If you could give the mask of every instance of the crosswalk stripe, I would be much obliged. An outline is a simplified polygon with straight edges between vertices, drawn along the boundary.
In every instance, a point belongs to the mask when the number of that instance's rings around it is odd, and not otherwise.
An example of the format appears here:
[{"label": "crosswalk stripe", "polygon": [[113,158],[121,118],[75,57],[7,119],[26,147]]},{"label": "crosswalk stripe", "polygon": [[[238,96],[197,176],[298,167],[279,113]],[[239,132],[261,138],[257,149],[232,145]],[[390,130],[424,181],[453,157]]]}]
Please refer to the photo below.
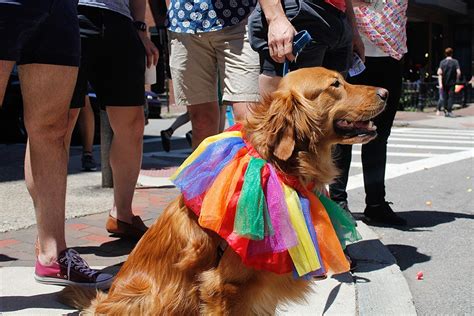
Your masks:
[{"label": "crosswalk stripe", "polygon": [[[385,179],[390,179],[398,177],[404,175],[427,169],[428,168],[432,168],[462,160],[466,159],[470,159],[474,158],[474,150],[470,150],[443,155],[440,157],[432,157],[413,161],[401,164],[394,164],[387,166],[386,170]],[[363,174],[361,173],[350,177],[347,186],[347,190],[355,189],[364,186],[363,178]]]},{"label": "crosswalk stripe", "polygon": [[413,142],[418,142],[422,143],[426,142],[431,143],[446,143],[453,144],[451,143],[458,144],[470,144],[474,145],[474,141],[458,140],[453,140],[433,139],[414,139],[394,137],[390,137],[388,141],[394,141]]},{"label": "crosswalk stripe", "polygon": [[[424,153],[419,153],[393,152],[388,151],[387,154],[387,156],[401,157],[422,157],[424,158],[436,156],[440,156],[442,154]],[[360,155],[363,153],[360,151],[353,150],[352,153],[356,155]]]},{"label": "crosswalk stripe", "polygon": [[[352,161],[351,163],[351,167],[360,168],[364,167],[362,166],[362,162],[358,162]],[[389,166],[399,165],[400,164],[388,163],[386,164],[387,168]]]},{"label": "crosswalk stripe", "polygon": [[466,135],[470,136],[474,135],[474,131],[470,130],[462,130],[440,129],[417,129],[419,128],[414,129],[396,128],[397,129],[392,129],[392,132],[407,133],[413,133],[411,132],[417,133],[430,134],[451,135],[462,135],[460,136]]},{"label": "crosswalk stripe", "polygon": [[444,139],[469,139],[474,140],[474,135],[472,136],[463,136],[455,135],[457,136],[447,135],[436,135],[432,134],[406,133],[393,133],[392,131],[391,136],[402,137],[408,137],[408,138],[412,137],[420,139],[421,138],[425,138]]},{"label": "crosswalk stripe", "polygon": [[[452,146],[442,146],[426,145],[422,145],[402,144],[395,144],[389,143],[387,146],[390,148],[406,148],[423,149],[444,150],[454,150],[461,151],[468,150],[472,149],[472,147]],[[355,144],[356,148],[358,148],[362,145],[356,145]]]}]

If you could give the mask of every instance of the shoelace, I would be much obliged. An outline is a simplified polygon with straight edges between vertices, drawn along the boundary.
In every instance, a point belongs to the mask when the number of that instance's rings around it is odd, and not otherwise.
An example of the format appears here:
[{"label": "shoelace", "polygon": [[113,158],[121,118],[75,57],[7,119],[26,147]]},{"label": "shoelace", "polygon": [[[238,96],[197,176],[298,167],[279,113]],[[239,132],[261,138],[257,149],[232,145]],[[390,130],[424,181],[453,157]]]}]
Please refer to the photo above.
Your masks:
[{"label": "shoelace", "polygon": [[69,249],[64,252],[64,257],[59,260],[61,262],[67,262],[67,274],[69,279],[70,277],[70,271],[72,266],[74,266],[74,269],[80,272],[81,273],[83,273],[89,277],[91,277],[98,273],[98,271],[90,268],[86,262],[81,258],[78,252],[72,249]]}]

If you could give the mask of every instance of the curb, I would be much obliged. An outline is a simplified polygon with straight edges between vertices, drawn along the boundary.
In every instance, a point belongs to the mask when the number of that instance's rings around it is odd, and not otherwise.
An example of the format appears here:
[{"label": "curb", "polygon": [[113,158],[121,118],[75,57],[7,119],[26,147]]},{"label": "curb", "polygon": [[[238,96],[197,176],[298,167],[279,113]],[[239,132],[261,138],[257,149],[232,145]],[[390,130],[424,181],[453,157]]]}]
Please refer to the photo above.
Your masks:
[{"label": "curb", "polygon": [[356,291],[356,297],[357,315],[417,315],[412,296],[409,286],[394,257],[380,240],[380,239],[364,222],[358,221],[358,230],[362,236],[363,240],[348,246],[347,250],[349,254],[357,263],[357,267],[353,274]]}]

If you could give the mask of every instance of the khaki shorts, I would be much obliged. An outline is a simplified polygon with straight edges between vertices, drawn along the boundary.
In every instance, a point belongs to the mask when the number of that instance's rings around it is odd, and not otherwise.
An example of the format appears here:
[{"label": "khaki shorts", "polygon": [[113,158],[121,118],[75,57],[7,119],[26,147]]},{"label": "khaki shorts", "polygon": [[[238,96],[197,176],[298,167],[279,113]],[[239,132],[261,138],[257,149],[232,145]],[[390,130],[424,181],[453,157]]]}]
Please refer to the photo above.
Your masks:
[{"label": "khaki shorts", "polygon": [[171,47],[170,62],[171,75],[173,82],[176,104],[182,106],[187,106],[216,101],[218,97],[217,88],[217,82],[219,78],[223,95],[223,100],[231,103],[238,102],[257,102],[259,98],[258,82],[259,70],[259,56],[249,45],[246,19],[237,25],[212,32],[192,34],[169,32],[170,43]]}]

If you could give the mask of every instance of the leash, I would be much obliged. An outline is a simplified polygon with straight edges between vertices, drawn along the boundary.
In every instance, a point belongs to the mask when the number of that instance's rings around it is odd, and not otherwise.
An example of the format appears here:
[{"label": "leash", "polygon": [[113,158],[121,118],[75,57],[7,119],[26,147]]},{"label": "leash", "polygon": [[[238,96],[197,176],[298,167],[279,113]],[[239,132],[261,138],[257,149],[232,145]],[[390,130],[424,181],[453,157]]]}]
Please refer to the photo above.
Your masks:
[{"label": "leash", "polygon": [[[312,39],[310,35],[306,30],[302,30],[295,35],[293,41],[293,50],[292,52],[295,57],[295,59],[298,55],[304,48],[308,43],[312,41]],[[289,66],[290,62],[289,60],[285,60],[285,62],[283,66],[283,76],[285,76],[289,71]]]}]

